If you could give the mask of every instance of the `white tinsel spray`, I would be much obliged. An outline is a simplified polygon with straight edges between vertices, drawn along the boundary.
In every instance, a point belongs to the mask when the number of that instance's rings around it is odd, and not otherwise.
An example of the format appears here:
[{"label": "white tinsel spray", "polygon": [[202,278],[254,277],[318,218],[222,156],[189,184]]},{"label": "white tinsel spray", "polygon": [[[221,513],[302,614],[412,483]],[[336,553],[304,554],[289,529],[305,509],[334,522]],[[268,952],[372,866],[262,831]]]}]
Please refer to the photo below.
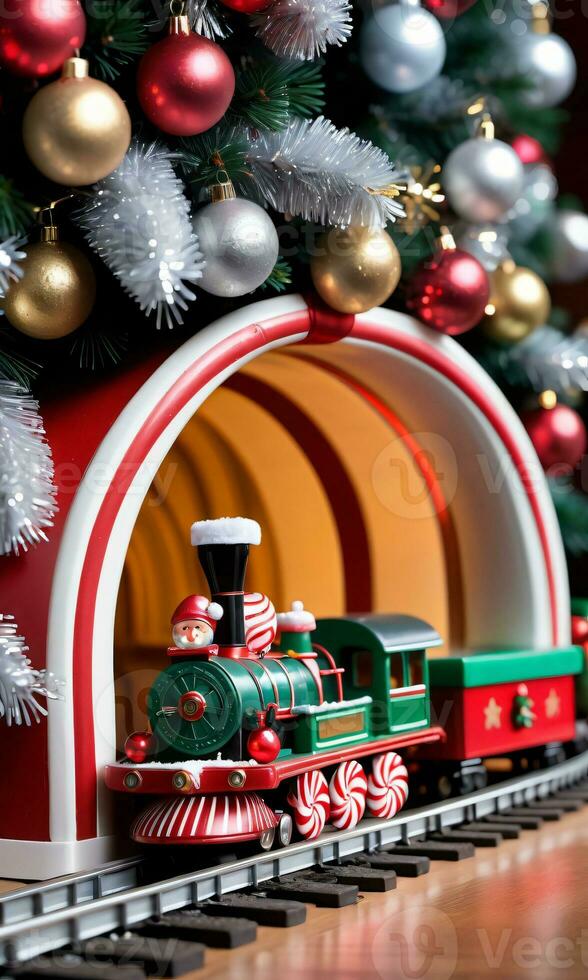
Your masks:
[{"label": "white tinsel spray", "polygon": [[186,11],[189,17],[191,26],[195,32],[212,40],[219,39],[224,39],[230,36],[232,32],[231,26],[225,12],[215,0],[187,0]]},{"label": "white tinsel spray", "polygon": [[516,378],[518,374],[538,392],[550,389],[561,395],[574,390],[588,391],[588,333],[581,328],[571,335],[567,335],[549,325],[535,329],[526,339],[506,350],[502,356],[502,366]]},{"label": "white tinsel spray", "polygon": [[[18,263],[22,261],[26,258],[26,253],[20,249],[25,242],[25,239],[17,236],[12,236],[5,241],[0,243],[0,299],[5,295],[12,282],[19,280],[24,274]],[[0,308],[0,315],[4,314]]]},{"label": "white tinsel spray", "polygon": [[38,404],[26,389],[14,381],[0,377],[0,554],[18,553],[22,550],[26,551],[29,545],[47,539],[44,529],[52,527],[52,519],[57,509],[55,500],[56,490],[53,484],[53,466],[50,449],[46,442],[42,419],[38,412]]},{"label": "white tinsel spray", "polygon": [[146,145],[135,142],[118,169],[95,186],[95,196],[78,216],[78,220],[92,246],[147,315],[156,310],[158,330],[164,320],[169,328],[175,323],[182,323],[182,313],[196,297],[188,285],[196,282],[202,276],[203,261],[190,219],[190,208],[181,182],[174,172],[169,151],[156,144]]},{"label": "white tinsel spray", "polygon": [[340,46],[346,41],[351,33],[351,7],[347,0],[276,0],[252,19],[257,30],[257,35],[272,52],[281,57],[303,60],[312,60],[324,54],[328,44]]},{"label": "white tinsel spray", "polygon": [[276,211],[300,216],[323,225],[384,227],[388,221],[404,216],[403,206],[394,195],[392,185],[404,182],[407,176],[396,170],[385,153],[367,140],[363,140],[347,129],[338,130],[330,121],[321,116],[314,120],[296,119],[282,132],[265,131],[257,133],[247,154],[247,161],[261,197]]},{"label": "white tinsel spray", "polygon": [[46,707],[38,702],[37,697],[59,699],[63,683],[50,673],[33,669],[30,660],[27,656],[28,648],[23,637],[17,635],[18,629],[12,616],[0,614],[0,719],[4,719],[8,725],[31,725],[33,720],[37,722],[48,713]]}]

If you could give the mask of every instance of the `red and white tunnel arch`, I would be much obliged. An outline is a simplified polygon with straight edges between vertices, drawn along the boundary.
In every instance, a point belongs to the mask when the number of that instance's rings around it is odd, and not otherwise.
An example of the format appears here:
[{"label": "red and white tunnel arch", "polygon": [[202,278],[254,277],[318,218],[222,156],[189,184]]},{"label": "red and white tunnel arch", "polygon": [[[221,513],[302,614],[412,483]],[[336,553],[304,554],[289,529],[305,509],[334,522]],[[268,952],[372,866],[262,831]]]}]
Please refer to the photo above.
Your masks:
[{"label": "red and white tunnel arch", "polygon": [[62,483],[69,479],[69,492],[60,493],[61,510],[49,545],[0,566],[2,608],[17,615],[38,664],[46,645],[46,667],[66,680],[65,701],[51,703],[48,724],[26,732],[8,732],[7,760],[0,777],[4,813],[0,815],[0,875],[43,877],[87,867],[112,855],[116,840],[107,794],[101,788],[100,771],[114,754],[113,634],[118,591],[129,542],[143,499],[160,464],[192,416],[213,391],[246,364],[270,350],[303,343],[326,345],[317,349],[329,371],[342,373],[382,410],[398,412],[412,432],[440,434],[436,468],[455,465],[443,459],[444,447],[457,459],[459,480],[452,493],[451,516],[458,529],[460,565],[464,583],[464,641],[468,647],[488,646],[540,648],[569,643],[569,592],[562,544],[550,497],[536,456],[519,419],[481,367],[451,338],[440,336],[403,315],[381,308],[353,318],[310,309],[300,295],[260,302],[231,314],[201,331],[161,363],[146,363],[104,385],[43,408]]}]

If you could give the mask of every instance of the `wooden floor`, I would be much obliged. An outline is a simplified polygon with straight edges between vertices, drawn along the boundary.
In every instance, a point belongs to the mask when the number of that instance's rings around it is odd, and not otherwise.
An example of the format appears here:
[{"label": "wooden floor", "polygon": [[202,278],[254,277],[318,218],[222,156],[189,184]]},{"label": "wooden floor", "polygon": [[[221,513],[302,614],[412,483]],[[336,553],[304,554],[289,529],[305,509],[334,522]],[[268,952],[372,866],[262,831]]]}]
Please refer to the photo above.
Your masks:
[{"label": "wooden floor", "polygon": [[386,980],[478,980],[491,976],[495,980],[544,980],[585,978],[588,974],[588,808],[538,832],[524,832],[520,840],[504,842],[497,850],[478,850],[476,857],[456,864],[434,863],[429,874],[417,880],[399,879],[395,892],[363,898],[357,906],[341,910],[321,910],[310,907],[306,925],[287,930],[260,928],[256,944],[230,952],[207,950],[206,967],[193,975],[193,979],[260,980],[367,978]]}]

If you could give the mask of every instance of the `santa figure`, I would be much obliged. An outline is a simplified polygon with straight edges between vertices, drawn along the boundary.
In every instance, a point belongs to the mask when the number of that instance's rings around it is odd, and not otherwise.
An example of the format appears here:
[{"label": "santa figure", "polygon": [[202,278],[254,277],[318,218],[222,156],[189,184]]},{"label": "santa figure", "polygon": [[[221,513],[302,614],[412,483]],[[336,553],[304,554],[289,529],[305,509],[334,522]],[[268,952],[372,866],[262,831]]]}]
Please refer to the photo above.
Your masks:
[{"label": "santa figure", "polygon": [[223,615],[223,608],[218,604],[201,595],[191,595],[182,601],[175,611],[172,617],[172,635],[175,648],[193,649],[211,646],[213,642],[216,625]]}]

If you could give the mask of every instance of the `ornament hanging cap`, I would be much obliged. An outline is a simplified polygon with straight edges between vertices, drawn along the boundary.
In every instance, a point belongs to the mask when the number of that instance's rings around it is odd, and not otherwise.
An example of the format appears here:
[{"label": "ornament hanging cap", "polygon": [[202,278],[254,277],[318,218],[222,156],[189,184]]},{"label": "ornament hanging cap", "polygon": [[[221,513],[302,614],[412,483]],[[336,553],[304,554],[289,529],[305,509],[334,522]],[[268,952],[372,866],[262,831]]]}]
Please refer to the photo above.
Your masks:
[{"label": "ornament hanging cap", "polygon": [[235,188],[226,171],[220,171],[219,178],[223,173],[226,179],[220,180],[208,188],[211,200],[211,203],[218,203],[227,200],[231,200],[236,198]]},{"label": "ornament hanging cap", "polygon": [[89,63],[86,59],[76,56],[67,59],[63,64],[62,73],[62,78],[72,78],[81,79],[89,77]]}]

